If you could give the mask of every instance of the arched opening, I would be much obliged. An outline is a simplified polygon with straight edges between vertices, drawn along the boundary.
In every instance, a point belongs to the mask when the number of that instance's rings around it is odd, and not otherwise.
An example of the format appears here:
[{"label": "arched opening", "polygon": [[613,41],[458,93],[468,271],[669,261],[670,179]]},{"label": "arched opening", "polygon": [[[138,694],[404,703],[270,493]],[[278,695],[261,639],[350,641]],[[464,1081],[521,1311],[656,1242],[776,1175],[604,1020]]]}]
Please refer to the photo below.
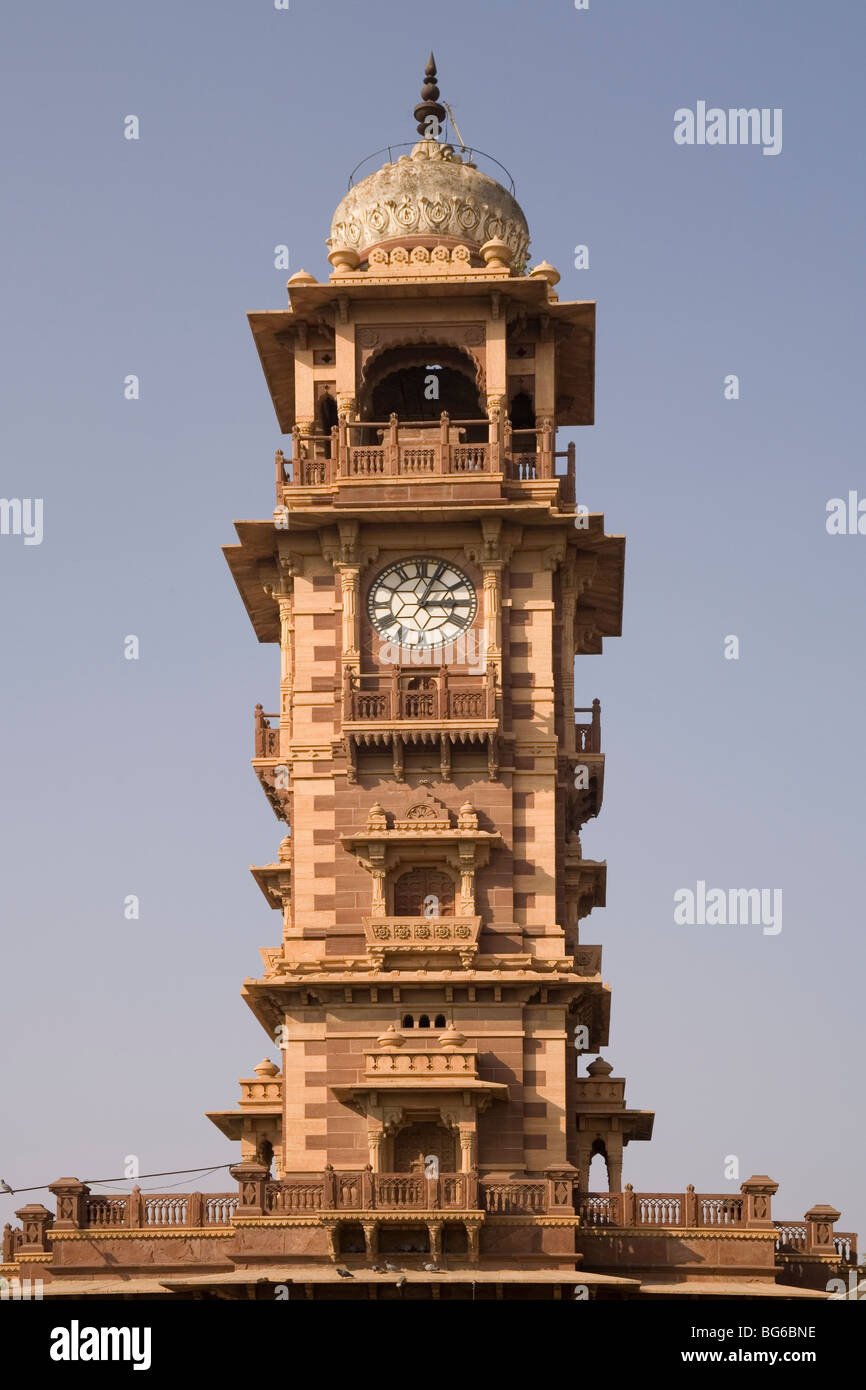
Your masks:
[{"label": "arched opening", "polygon": [[425,1028],[429,1029],[430,1025],[430,1020],[428,1015],[422,1014],[419,1019],[419,1028]]},{"label": "arched opening", "polygon": [[524,391],[519,391],[511,398],[509,416],[514,431],[534,429],[536,424],[535,410],[530,395]]},{"label": "arched opening", "polygon": [[[360,394],[360,418],[383,423],[396,413],[401,422],[412,422],[418,425],[438,426],[443,412],[447,412],[451,419],[480,423],[464,425],[453,442],[481,443],[487,439],[488,424],[477,363],[467,351],[448,344],[408,344],[386,349],[367,365]],[[374,438],[364,442],[375,443]]]},{"label": "arched opening", "polygon": [[447,1025],[445,1015],[440,1014],[435,1017],[434,1027],[437,1029],[444,1029]]},{"label": "arched opening", "polygon": [[393,913],[398,916],[454,916],[454,882],[448,874],[441,870],[426,866],[411,869],[401,875],[394,884],[393,901]]},{"label": "arched opening", "polygon": [[584,1186],[586,1191],[602,1193],[608,1190],[606,1158],[606,1147],[603,1139],[595,1139],[591,1151],[588,1171]]},{"label": "arched opening", "polygon": [[412,1015],[407,1014],[403,1018],[401,1027],[405,1029],[410,1029],[414,1027],[414,1019]]},{"label": "arched opening", "polygon": [[270,1171],[273,1160],[273,1146],[270,1140],[263,1138],[259,1140],[256,1151],[256,1160]]},{"label": "arched opening", "polygon": [[330,437],[332,428],[336,427],[339,419],[337,402],[327,386],[318,397],[316,404],[316,433],[329,437],[323,443],[325,457],[331,457],[331,441]]}]

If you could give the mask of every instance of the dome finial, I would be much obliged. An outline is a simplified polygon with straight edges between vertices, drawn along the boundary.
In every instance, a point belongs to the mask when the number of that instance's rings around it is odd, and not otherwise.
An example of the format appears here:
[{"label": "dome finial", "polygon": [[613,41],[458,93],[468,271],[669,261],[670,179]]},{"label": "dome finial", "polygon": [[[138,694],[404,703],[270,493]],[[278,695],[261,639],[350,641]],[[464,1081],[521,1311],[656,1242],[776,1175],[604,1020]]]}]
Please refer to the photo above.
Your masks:
[{"label": "dome finial", "polygon": [[418,133],[428,139],[437,139],[440,133],[441,123],[445,120],[446,110],[439,101],[440,92],[437,83],[437,72],[434,54],[431,52],[425,68],[425,80],[421,89],[422,101],[414,110]]}]

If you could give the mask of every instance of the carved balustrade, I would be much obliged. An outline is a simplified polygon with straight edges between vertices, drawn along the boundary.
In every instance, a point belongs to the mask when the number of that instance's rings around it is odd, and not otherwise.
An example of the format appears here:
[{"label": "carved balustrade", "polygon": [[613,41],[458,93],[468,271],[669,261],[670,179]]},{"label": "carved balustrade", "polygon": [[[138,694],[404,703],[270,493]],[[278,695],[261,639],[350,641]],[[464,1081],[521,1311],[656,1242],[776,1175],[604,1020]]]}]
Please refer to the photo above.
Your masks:
[{"label": "carved balustrade", "polygon": [[[513,430],[509,421],[476,419],[456,420],[443,412],[439,420],[409,421],[393,415],[386,421],[342,421],[326,434],[293,430],[292,457],[276,454],[277,503],[282,505],[285,486],[312,488],[359,480],[413,479],[441,476],[499,475],[517,483],[559,479],[566,499],[574,501],[575,444],[560,452],[555,451],[555,430],[550,422],[531,429]],[[563,472],[557,472],[557,460],[566,460]]]}]

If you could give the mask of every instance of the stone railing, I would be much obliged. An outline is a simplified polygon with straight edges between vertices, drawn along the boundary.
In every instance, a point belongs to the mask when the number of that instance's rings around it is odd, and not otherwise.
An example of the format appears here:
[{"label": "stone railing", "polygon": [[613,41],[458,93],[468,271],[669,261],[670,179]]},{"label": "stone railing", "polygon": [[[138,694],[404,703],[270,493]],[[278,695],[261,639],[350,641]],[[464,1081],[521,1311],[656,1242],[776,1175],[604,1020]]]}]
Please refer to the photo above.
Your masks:
[{"label": "stone railing", "polygon": [[237,1193],[180,1194],[176,1193],[143,1193],[135,1187],[129,1195],[99,1195],[87,1194],[84,1201],[83,1228],[108,1231],[121,1228],[145,1229],[162,1228],[194,1228],[230,1225],[239,1200]]},{"label": "stone railing", "polygon": [[265,714],[261,704],[256,704],[254,714],[254,758],[266,758],[279,757],[280,751],[280,732],[279,727],[272,727],[270,721],[279,719],[279,715],[273,714]]},{"label": "stone railing", "polygon": [[573,1168],[552,1168],[538,1178],[479,1179],[477,1171],[440,1173],[435,1179],[422,1174],[373,1173],[372,1168],[339,1172],[328,1166],[323,1171],[289,1175],[276,1182],[256,1160],[245,1160],[230,1169],[240,1188],[236,1193],[143,1193],[136,1187],[128,1194],[93,1194],[85,1183],[64,1178],[49,1186],[57,1201],[57,1217],[41,1204],[33,1203],[15,1212],[23,1228],[5,1227],[2,1247],[4,1264],[26,1260],[29,1254],[51,1252],[51,1233],[84,1229],[110,1240],[120,1230],[227,1229],[241,1219],[338,1212],[382,1212],[485,1211],[491,1216],[575,1215],[584,1235],[634,1227],[659,1230],[699,1228],[724,1232],[731,1229],[763,1231],[774,1240],[779,1259],[835,1258],[841,1263],[857,1263],[857,1236],[833,1230],[839,1213],[828,1205],[811,1208],[803,1222],[771,1220],[770,1204],[776,1185],[768,1178],[752,1178],[742,1184],[740,1194],[699,1194],[690,1186],[682,1193],[637,1193],[628,1185],[618,1193],[577,1192]]},{"label": "stone railing", "polygon": [[858,1264],[857,1233],[835,1232],[833,1236],[833,1245],[839,1257],[847,1263]]},{"label": "stone railing", "polygon": [[445,670],[431,670],[420,667],[407,674],[396,670],[387,675],[348,673],[344,689],[343,718],[345,723],[362,722],[431,721],[435,722],[492,720],[496,719],[496,693],[494,679],[489,671],[476,675],[452,676]]},{"label": "stone railing", "polygon": [[2,1241],[2,1260],[3,1264],[13,1263],[23,1242],[23,1230],[19,1227],[13,1228],[8,1222],[4,1227]]},{"label": "stone railing", "polygon": [[776,1249],[786,1253],[805,1249],[807,1237],[807,1226],[805,1222],[774,1222],[776,1230]]},{"label": "stone railing", "polygon": [[323,1175],[290,1175],[277,1182],[268,1182],[265,1187],[265,1210],[267,1215],[296,1214],[317,1211],[415,1211],[444,1209],[463,1210],[476,1209],[478,1204],[478,1184],[476,1175],[471,1173],[441,1173],[438,1178],[428,1178],[422,1174],[400,1174],[374,1173],[368,1168],[360,1171],[342,1172],[327,1168]]},{"label": "stone railing", "polygon": [[[796,1222],[774,1221],[776,1232],[776,1250],[781,1255],[795,1255],[807,1253],[814,1242],[814,1236],[810,1243],[810,1221]],[[856,1233],[832,1231],[830,1241],[837,1256],[846,1263],[857,1263],[858,1254]]]},{"label": "stone railing", "polygon": [[547,1184],[545,1180],[531,1180],[520,1179],[505,1181],[486,1181],[482,1183],[483,1206],[491,1215],[506,1215],[544,1214],[546,1207]]},{"label": "stone railing", "polygon": [[575,719],[576,751],[595,754],[600,754],[601,748],[600,700],[594,699],[591,707],[585,708],[575,708],[575,716],[582,714],[590,714],[590,720],[581,722]]},{"label": "stone railing", "polygon": [[628,1184],[622,1193],[579,1193],[575,1205],[582,1226],[713,1227],[725,1228],[743,1225],[745,1221],[746,1198],[742,1195],[722,1194],[698,1194],[691,1186],[683,1193],[636,1193]]},{"label": "stone railing", "polygon": [[408,1050],[389,1048],[365,1053],[365,1072],[368,1079],[383,1078],[422,1077],[477,1078],[477,1054],[474,1050],[453,1048],[445,1051],[412,1049]]},{"label": "stone railing", "polygon": [[281,1102],[283,1091],[283,1081],[281,1075],[273,1078],[264,1077],[244,1078],[240,1080],[241,1095],[240,1104],[252,1108],[258,1105],[265,1105],[272,1106]]},{"label": "stone railing", "polygon": [[[310,488],[362,480],[377,481],[399,478],[414,480],[424,477],[498,475],[518,483],[558,479],[570,501],[574,493],[575,446],[571,443],[565,451],[555,452],[555,430],[550,423],[531,429],[512,430],[509,420],[485,419],[452,420],[444,411],[438,420],[409,421],[392,414],[387,421],[342,421],[327,434],[303,433],[297,426],[293,432],[292,456],[288,459],[280,450],[276,456],[277,503],[282,506],[284,486]],[[565,460],[565,472],[557,474],[557,460]],[[486,438],[466,439],[467,431]]]}]

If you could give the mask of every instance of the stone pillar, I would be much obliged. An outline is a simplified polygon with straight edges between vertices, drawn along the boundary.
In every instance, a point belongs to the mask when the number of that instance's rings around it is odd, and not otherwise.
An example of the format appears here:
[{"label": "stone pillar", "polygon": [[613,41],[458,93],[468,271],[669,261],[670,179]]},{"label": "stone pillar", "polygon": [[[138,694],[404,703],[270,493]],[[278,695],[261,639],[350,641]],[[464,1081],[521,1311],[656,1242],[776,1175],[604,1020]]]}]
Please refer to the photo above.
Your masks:
[{"label": "stone pillar", "polygon": [[475,915],[475,847],[474,842],[468,845],[459,845],[459,854],[461,881],[458,908],[458,915],[465,916]]},{"label": "stone pillar", "polygon": [[605,1136],[605,1158],[609,1192],[620,1192],[622,1188],[623,1143],[621,1134],[610,1132]]},{"label": "stone pillar", "polygon": [[487,394],[487,411],[489,426],[488,434],[489,444],[490,468],[492,473],[501,473],[503,469],[504,421],[506,401],[504,396]]},{"label": "stone pillar", "polygon": [[[127,1200],[125,1212],[125,1227],[133,1229],[140,1229],[143,1225],[144,1204],[140,1187],[136,1185],[132,1188]],[[194,1224],[191,1220],[186,1220],[188,1225]]]},{"label": "stone pillar", "polygon": [[385,1136],[383,1128],[369,1129],[367,1134],[371,1169],[374,1174],[382,1171],[382,1159]]},{"label": "stone pillar", "polygon": [[480,1256],[480,1223],[474,1220],[468,1220],[464,1222],[467,1236],[469,1260],[473,1263],[478,1263]]},{"label": "stone pillar", "polygon": [[372,1209],[375,1204],[375,1186],[372,1165],[368,1163],[365,1168],[361,1176],[361,1199],[363,1209],[367,1210]]},{"label": "stone pillar", "polygon": [[561,677],[564,732],[563,751],[567,754],[574,754],[576,745],[574,708],[575,702],[574,675],[574,621],[577,599],[577,591],[575,586],[567,582],[564,573],[561,591]]},{"label": "stone pillar", "polygon": [[237,1216],[264,1216],[266,1212],[266,1204],[265,1189],[269,1174],[266,1166],[252,1159],[248,1159],[229,1167],[230,1174],[239,1183],[239,1204],[236,1212]]},{"label": "stone pillar", "polygon": [[578,1183],[579,1190],[583,1192],[589,1192],[589,1178],[592,1154],[592,1139],[583,1136],[578,1138],[577,1151]]},{"label": "stone pillar", "polygon": [[364,1232],[366,1252],[368,1256],[374,1258],[378,1256],[378,1247],[379,1223],[375,1220],[362,1221],[362,1227]]},{"label": "stone pillar", "polygon": [[575,1171],[570,1164],[552,1166],[546,1170],[547,1187],[546,1200],[546,1214],[555,1214],[574,1210],[573,1192],[574,1188]]},{"label": "stone pillar", "polygon": [[54,1223],[54,1229],[59,1230],[83,1229],[86,1225],[86,1201],[90,1193],[89,1187],[75,1178],[62,1178],[49,1185],[49,1191],[57,1198],[57,1216]]},{"label": "stone pillar", "polygon": [[619,1216],[622,1226],[634,1226],[636,1218],[636,1205],[633,1188],[631,1184],[626,1184],[623,1190]]},{"label": "stone pillar", "polygon": [[293,594],[290,578],[282,586],[276,596],[278,604],[280,627],[280,751],[282,757],[288,753],[292,729],[293,659]]},{"label": "stone pillar", "polygon": [[688,1184],[684,1195],[683,1218],[683,1223],[686,1227],[693,1228],[698,1225],[698,1206],[696,1192],[693,1184]]},{"label": "stone pillar", "polygon": [[460,1171],[466,1173],[471,1172],[476,1166],[476,1130],[475,1125],[468,1122],[461,1122],[457,1125],[461,1152]]},{"label": "stone pillar", "polygon": [[501,561],[485,561],[482,565],[484,610],[484,631],[485,653],[479,653],[479,659],[483,656],[486,662],[494,662],[501,672],[502,648],[501,580],[503,566]]},{"label": "stone pillar", "polygon": [[842,1213],[828,1205],[816,1205],[804,1214],[807,1226],[805,1250],[806,1254],[834,1255],[836,1252],[833,1240],[833,1226]]},{"label": "stone pillar", "polygon": [[43,1204],[31,1203],[16,1211],[15,1215],[22,1222],[22,1240],[16,1253],[16,1258],[25,1258],[29,1255],[44,1253],[50,1249],[45,1235],[54,1222],[53,1216]]},{"label": "stone pillar", "polygon": [[755,1175],[742,1183],[740,1189],[744,1197],[743,1210],[743,1225],[752,1228],[774,1228],[771,1208],[772,1198],[778,1189],[778,1184],[765,1175]]},{"label": "stone pillar", "polygon": [[386,870],[380,867],[371,867],[372,884],[371,905],[371,916],[383,917],[387,915],[387,908],[385,892]]},{"label": "stone pillar", "polygon": [[434,1264],[438,1264],[441,1258],[442,1250],[442,1242],[443,1222],[436,1220],[428,1220],[426,1223],[429,1235],[431,1260]]},{"label": "stone pillar", "polygon": [[340,573],[342,600],[342,647],[341,658],[344,670],[346,666],[357,667],[359,659],[359,633],[358,600],[360,568],[358,564],[339,563],[336,567]]}]

